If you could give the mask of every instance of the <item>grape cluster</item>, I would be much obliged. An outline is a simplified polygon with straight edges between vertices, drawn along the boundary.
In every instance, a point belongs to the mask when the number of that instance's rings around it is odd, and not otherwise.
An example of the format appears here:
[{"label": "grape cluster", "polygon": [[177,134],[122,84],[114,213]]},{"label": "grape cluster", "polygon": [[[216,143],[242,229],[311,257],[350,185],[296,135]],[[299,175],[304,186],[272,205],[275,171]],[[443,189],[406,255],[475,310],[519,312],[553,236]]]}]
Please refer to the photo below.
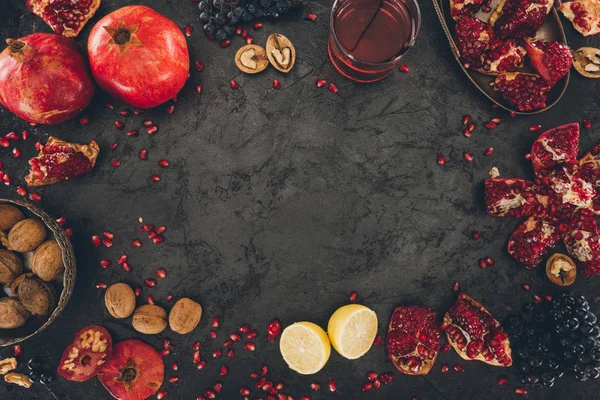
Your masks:
[{"label": "grape cluster", "polygon": [[233,35],[236,25],[242,22],[249,22],[255,19],[266,17],[277,18],[294,7],[300,5],[302,0],[200,0],[198,6],[200,13],[200,20],[203,25],[203,30],[206,35],[214,38],[219,41],[222,41]]},{"label": "grape cluster", "polygon": [[543,305],[528,304],[524,315],[511,317],[509,332],[515,337],[516,351],[516,359],[522,374],[522,383],[541,387],[552,387],[557,379],[561,378],[567,373],[572,374],[579,382],[600,378],[600,325],[595,314],[590,311],[589,305],[584,296],[578,296],[566,291],[547,304]]}]

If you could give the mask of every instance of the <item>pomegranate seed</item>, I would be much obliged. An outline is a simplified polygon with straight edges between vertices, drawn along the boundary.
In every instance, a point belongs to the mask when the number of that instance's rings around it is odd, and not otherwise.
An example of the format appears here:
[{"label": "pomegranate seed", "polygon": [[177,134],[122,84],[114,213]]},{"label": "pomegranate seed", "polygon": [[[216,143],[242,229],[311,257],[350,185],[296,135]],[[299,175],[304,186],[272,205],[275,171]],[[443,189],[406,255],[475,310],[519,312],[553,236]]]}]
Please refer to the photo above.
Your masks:
[{"label": "pomegranate seed", "polygon": [[139,155],[138,153],[140,159],[145,160],[147,159],[148,155],[148,151],[146,149],[142,149],[141,151],[140,149]]},{"label": "pomegranate seed", "polygon": [[207,364],[206,361],[201,361],[196,364],[196,368],[199,370],[203,369]]},{"label": "pomegranate seed", "polygon": [[255,31],[258,30],[262,29],[263,25],[262,22],[258,21],[256,22],[252,25],[252,26]]},{"label": "pomegranate seed", "polygon": [[239,332],[243,333],[247,333],[250,329],[250,326],[246,324],[244,325],[243,325],[239,328]]},{"label": "pomegranate seed", "polygon": [[542,300],[540,296],[538,295],[534,295],[533,297],[533,301],[538,304],[541,303]]},{"label": "pomegranate seed", "polygon": [[470,138],[472,136],[472,132],[467,128],[466,127],[463,131],[463,135],[468,138]]},{"label": "pomegranate seed", "polygon": [[497,383],[499,385],[503,385],[507,383],[508,381],[509,380],[505,377],[501,376],[499,378],[498,376]]},{"label": "pomegranate seed", "polygon": [[459,282],[455,282],[454,285],[453,290],[454,292],[458,292],[460,288]]},{"label": "pomegranate seed", "polygon": [[242,32],[242,27],[238,25],[235,30],[236,35],[240,36]]},{"label": "pomegranate seed", "polygon": [[220,348],[218,348],[214,350],[212,354],[213,358],[219,358],[221,356],[222,352]]},{"label": "pomegranate seed", "polygon": [[200,341],[196,341],[193,345],[192,347],[195,351],[199,350],[201,345]]},{"label": "pomegranate seed", "polygon": [[487,156],[491,156],[494,150],[492,147],[487,148],[484,152],[484,155]]},{"label": "pomegranate seed", "polygon": [[245,342],[244,348],[249,351],[255,351],[256,347],[254,343],[252,342],[247,342],[246,344]]},{"label": "pomegranate seed", "polygon": [[151,175],[150,178],[151,181],[156,182],[160,181],[160,177],[157,175]]},{"label": "pomegranate seed", "polygon": [[501,123],[502,122],[501,118],[497,117],[495,117],[490,120],[490,121],[495,124],[497,125]]},{"label": "pomegranate seed", "polygon": [[540,130],[541,130],[542,126],[543,125],[537,124],[533,124],[535,125],[531,125],[529,129],[532,132],[536,132]]},{"label": "pomegranate seed", "polygon": [[525,395],[527,394],[527,390],[524,388],[516,388],[515,390],[515,394],[520,395]]},{"label": "pomegranate seed", "polygon": [[96,284],[96,288],[101,289],[105,289],[109,286],[106,283],[100,282]]},{"label": "pomegranate seed", "polygon": [[17,345],[19,344],[13,346],[13,353],[16,358],[22,354],[22,349],[21,345]]},{"label": "pomegranate seed", "polygon": [[212,339],[216,339],[217,337],[217,332],[213,330],[211,330],[210,333],[210,335]]},{"label": "pomegranate seed", "polygon": [[473,239],[475,240],[479,240],[481,236],[481,235],[480,231],[475,231],[473,234]]},{"label": "pomegranate seed", "polygon": [[335,380],[331,379],[329,379],[328,384],[329,389],[331,392],[335,392],[337,388]]},{"label": "pomegranate seed", "polygon": [[132,242],[132,246],[135,247],[142,247],[143,243],[138,239],[134,239]]},{"label": "pomegranate seed", "polygon": [[175,106],[174,105],[170,105],[166,110],[166,111],[168,114],[172,114],[174,112],[175,108]]},{"label": "pomegranate seed", "polygon": [[164,349],[162,350],[161,350],[159,354],[163,357],[165,357],[169,355],[170,354],[170,350],[168,349]]},{"label": "pomegranate seed", "polygon": [[200,360],[201,356],[200,357],[200,353],[199,351],[195,351],[193,354],[193,361],[196,365]]},{"label": "pomegranate seed", "polygon": [[148,295],[146,298],[146,300],[148,304],[155,305],[155,301],[152,295]]},{"label": "pomegranate seed", "polygon": [[221,384],[223,383],[217,382],[213,385],[213,389],[218,393],[220,393],[222,389],[223,385]]},{"label": "pomegranate seed", "polygon": [[379,389],[381,387],[381,383],[382,384],[380,380],[377,379],[373,381],[373,385],[374,389]]},{"label": "pomegranate seed", "polygon": [[223,376],[227,376],[227,375],[229,371],[228,367],[226,366],[222,366],[220,369],[220,375]]},{"label": "pomegranate seed", "polygon": [[101,260],[101,262],[100,262],[102,267],[106,269],[107,268],[111,265],[111,262],[108,260]]},{"label": "pomegranate seed", "polygon": [[365,383],[362,388],[362,391],[365,392],[371,391],[373,388],[373,384],[369,382],[367,383]]},{"label": "pomegranate seed", "polygon": [[11,184],[12,184],[12,178],[6,173],[4,173],[3,180],[3,181],[7,186]]},{"label": "pomegranate seed", "polygon": [[29,199],[32,201],[41,201],[42,197],[37,193],[34,192],[29,194]]},{"label": "pomegranate seed", "polygon": [[156,286],[156,280],[149,278],[150,279],[146,279],[144,282],[146,286],[152,288]]},{"label": "pomegranate seed", "polygon": [[463,154],[463,158],[468,162],[472,162],[473,158],[473,155],[471,153],[465,152]]},{"label": "pomegranate seed", "polygon": [[202,91],[202,86],[200,85],[196,85],[195,88],[195,90],[199,95]]},{"label": "pomegranate seed", "polygon": [[469,131],[473,132],[476,128],[476,124],[472,123],[471,123],[468,128],[469,130]]},{"label": "pomegranate seed", "polygon": [[178,366],[177,362],[173,362],[171,366],[172,370],[176,371],[178,370]]},{"label": "pomegranate seed", "polygon": [[441,372],[444,373],[448,372],[449,370],[449,366],[445,364],[442,364],[441,368]]},{"label": "pomegranate seed", "polygon": [[228,39],[221,41],[220,45],[222,48],[226,48],[230,46],[231,43],[230,40],[226,40]]},{"label": "pomegranate seed", "polygon": [[151,125],[147,127],[147,133],[148,135],[152,135],[156,133],[157,132],[159,128],[158,125]]},{"label": "pomegranate seed", "polygon": [[523,287],[524,290],[528,292],[531,290],[531,286],[528,284],[524,284]]},{"label": "pomegranate seed", "polygon": [[407,65],[403,64],[400,67],[400,71],[406,73],[407,73],[411,70],[410,69]]},{"label": "pomegranate seed", "polygon": [[453,365],[453,367],[454,371],[459,372],[464,372],[464,368],[459,364],[457,363]]},{"label": "pomegranate seed", "polygon": [[119,113],[121,116],[125,116],[125,117],[130,115],[130,113],[131,113],[129,109],[122,109],[124,110],[120,110]]},{"label": "pomegranate seed", "polygon": [[259,375],[258,373],[254,372],[253,371],[250,375],[251,378],[254,379],[258,379]]},{"label": "pomegranate seed", "polygon": [[278,320],[274,320],[269,323],[267,331],[268,331],[268,337],[270,342],[272,343],[275,338],[280,335],[282,328],[281,324]]},{"label": "pomegranate seed", "polygon": [[552,301],[552,296],[550,295],[546,295],[545,294],[544,299],[549,302]]},{"label": "pomegranate seed", "polygon": [[138,135],[138,131],[136,130],[131,130],[127,132],[126,135],[130,137],[133,137]]},{"label": "pomegranate seed", "polygon": [[261,369],[261,374],[262,376],[266,376],[268,373],[268,367],[267,365],[263,365]]},{"label": "pomegranate seed", "polygon": [[165,167],[169,166],[169,164],[168,160],[165,160],[163,159],[158,161],[158,165],[161,167]]},{"label": "pomegranate seed", "polygon": [[111,150],[114,151],[118,146],[118,142],[114,142],[111,146]]},{"label": "pomegranate seed", "polygon": [[105,239],[103,239],[102,242],[105,246],[110,248],[111,247],[113,246],[113,241],[107,238]]},{"label": "pomegranate seed", "polygon": [[484,126],[488,129],[495,129],[497,125],[494,122],[488,121],[484,123]]},{"label": "pomegranate seed", "polygon": [[242,30],[240,35],[242,39],[245,39],[248,35],[248,30]]},{"label": "pomegranate seed", "polygon": [[305,15],[305,19],[311,21],[316,21],[317,17],[317,15],[313,13],[309,13]]},{"label": "pomegranate seed", "polygon": [[446,164],[446,159],[444,155],[440,153],[440,154],[437,155],[437,161],[438,165],[442,166]]},{"label": "pomegranate seed", "polygon": [[479,264],[480,268],[484,269],[487,268],[488,264],[487,264],[485,259],[481,259],[480,261],[479,259]]},{"label": "pomegranate seed", "polygon": [[79,121],[80,125],[87,125],[89,122],[89,118],[85,117],[81,117]]},{"label": "pomegranate seed", "polygon": [[191,37],[193,31],[193,27],[189,24],[184,27],[185,34],[187,37]]},{"label": "pomegranate seed", "polygon": [[512,118],[518,117],[517,116],[518,114],[516,112],[512,111],[511,110],[510,115]]},{"label": "pomegranate seed", "polygon": [[320,389],[320,384],[315,382],[314,382],[310,384],[311,389],[317,391],[321,390]]},{"label": "pomegranate seed", "polygon": [[102,233],[105,238],[112,239],[110,240],[114,239],[114,234],[112,232],[106,231]]},{"label": "pomegranate seed", "polygon": [[371,371],[366,374],[368,375],[366,375],[369,381],[373,381],[377,379],[378,377],[378,376],[377,372]]},{"label": "pomegranate seed", "polygon": [[231,348],[230,347],[227,351],[227,353],[228,357],[233,358],[235,354],[233,349]]},{"label": "pomegranate seed", "polygon": [[467,115],[463,116],[463,125],[467,125],[468,124],[472,121],[472,117],[470,115]]},{"label": "pomegranate seed", "polygon": [[22,135],[23,140],[27,140],[29,138],[30,132],[28,131],[24,131],[23,130]]},{"label": "pomegranate seed", "polygon": [[350,302],[355,302],[357,299],[358,293],[356,291],[352,291],[350,294],[349,299]]},{"label": "pomegranate seed", "polygon": [[101,243],[101,240],[99,236],[95,235],[93,235],[92,238],[92,243],[97,247],[99,247]]},{"label": "pomegranate seed", "polygon": [[280,87],[280,81],[276,79],[274,79],[273,82],[273,89],[279,89]]},{"label": "pomegranate seed", "polygon": [[233,333],[230,335],[230,339],[235,342],[236,342],[241,340],[241,336],[240,335],[236,333]]},{"label": "pomegranate seed", "polygon": [[13,148],[12,153],[13,153],[13,157],[16,158],[20,158],[22,154],[22,150],[21,150],[17,148]]},{"label": "pomegranate seed", "polygon": [[247,35],[245,39],[246,44],[253,44],[253,37],[251,35]]},{"label": "pomegranate seed", "polygon": [[146,119],[142,121],[142,124],[146,127],[152,126],[153,125],[153,121],[149,119]]},{"label": "pomegranate seed", "polygon": [[489,257],[486,258],[486,263],[491,266],[495,265],[495,260],[493,258]]},{"label": "pomegranate seed", "polygon": [[591,128],[592,124],[590,120],[583,120],[583,123],[584,127],[588,129]]},{"label": "pomegranate seed", "polygon": [[257,335],[258,337],[258,331],[256,330],[252,330],[247,333],[247,337],[248,339],[252,339],[256,337]]},{"label": "pomegranate seed", "polygon": [[157,278],[161,279],[165,279],[167,275],[166,272],[166,270],[162,268],[161,268],[157,270],[156,273]]},{"label": "pomegranate seed", "polygon": [[111,109],[109,110],[114,110],[114,105],[108,102],[106,103],[105,104],[106,108]]},{"label": "pomegranate seed", "polygon": [[179,381],[179,377],[175,376],[170,376],[169,378],[169,382],[173,384],[177,383]]},{"label": "pomegranate seed", "polygon": [[211,323],[212,327],[214,328],[218,328],[220,325],[220,318],[217,316],[216,316],[212,318]]},{"label": "pomegranate seed", "polygon": [[114,160],[111,162],[111,166],[114,167],[119,167],[121,164],[121,162],[117,160]]},{"label": "pomegranate seed", "polygon": [[374,340],[373,345],[373,346],[377,346],[376,347],[381,345],[382,341],[382,337],[379,335],[377,335]]},{"label": "pomegranate seed", "polygon": [[156,395],[156,398],[160,400],[167,396],[167,390],[163,388],[158,391]]},{"label": "pomegranate seed", "polygon": [[126,262],[127,260],[127,255],[124,254],[120,256],[117,262],[119,263],[117,264],[122,264]]},{"label": "pomegranate seed", "polygon": [[127,272],[131,272],[132,270],[132,269],[131,265],[126,262],[122,264],[122,268]]},{"label": "pomegranate seed", "polygon": [[449,344],[447,344],[442,347],[442,353],[446,353],[451,349],[451,345]]},{"label": "pomegranate seed", "polygon": [[21,138],[17,133],[13,132],[10,132],[6,134],[5,137],[10,140],[14,140],[17,141],[21,139]]},{"label": "pomegranate seed", "polygon": [[114,123],[115,127],[119,130],[120,130],[124,129],[124,125],[121,121],[117,120],[115,120]]},{"label": "pomegranate seed", "polygon": [[234,340],[229,340],[229,339],[225,341],[223,345],[224,347],[228,347],[232,346],[234,342],[232,341]]},{"label": "pomegranate seed", "polygon": [[237,89],[239,88],[239,84],[234,80],[231,80],[230,83],[230,87],[233,89]]},{"label": "pomegranate seed", "polygon": [[333,93],[337,93],[338,92],[338,88],[332,83],[329,83],[328,88],[329,91]]},{"label": "pomegranate seed", "polygon": [[249,389],[245,387],[241,387],[240,389],[240,393],[242,396],[246,396],[250,395],[250,389]]},{"label": "pomegranate seed", "polygon": [[134,292],[137,298],[138,297],[141,295],[142,288],[140,287],[136,287],[134,290]]},{"label": "pomegranate seed", "polygon": [[133,110],[134,115],[140,115],[144,113],[144,110],[142,109],[134,109],[134,112]]},{"label": "pomegranate seed", "polygon": [[24,187],[20,186],[18,186],[16,190],[18,195],[22,196],[26,196],[28,192],[27,191]]},{"label": "pomegranate seed", "polygon": [[326,85],[327,81],[323,79],[319,79],[316,81],[316,85],[319,89],[320,88]]}]

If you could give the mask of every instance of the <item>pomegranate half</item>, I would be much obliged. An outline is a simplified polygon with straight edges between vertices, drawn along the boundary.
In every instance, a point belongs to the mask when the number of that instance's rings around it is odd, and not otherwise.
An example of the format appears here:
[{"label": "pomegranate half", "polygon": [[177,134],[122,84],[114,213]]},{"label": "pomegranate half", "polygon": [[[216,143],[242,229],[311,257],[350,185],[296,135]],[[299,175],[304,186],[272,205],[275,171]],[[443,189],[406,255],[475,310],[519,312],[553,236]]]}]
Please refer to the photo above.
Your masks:
[{"label": "pomegranate half", "polygon": [[140,5],[134,5],[121,8],[105,16],[93,27],[88,40],[88,50],[92,74],[101,88],[117,99],[137,108],[150,108],[155,107],[175,97],[185,84],[189,71],[189,59],[187,43],[183,34],[174,22],[149,7]]},{"label": "pomegranate half", "polygon": [[31,123],[44,124],[56,124],[72,118],[86,107],[92,99],[95,87],[88,70],[84,57],[78,50],[76,43],[72,40],[56,34],[35,33],[16,40],[7,39],[8,47],[0,53],[0,103],[19,117]]}]

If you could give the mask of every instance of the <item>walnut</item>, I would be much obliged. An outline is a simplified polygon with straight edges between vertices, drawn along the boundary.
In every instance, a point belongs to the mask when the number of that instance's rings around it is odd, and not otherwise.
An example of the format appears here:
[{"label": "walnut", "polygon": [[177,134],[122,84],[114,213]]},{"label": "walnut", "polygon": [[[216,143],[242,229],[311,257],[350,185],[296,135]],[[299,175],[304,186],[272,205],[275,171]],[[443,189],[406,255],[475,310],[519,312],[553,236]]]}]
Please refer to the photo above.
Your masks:
[{"label": "walnut", "polygon": [[18,276],[22,273],[23,269],[23,265],[20,259],[17,255],[10,251],[6,250],[0,250],[0,283],[5,284],[9,284]]},{"label": "walnut", "polygon": [[576,265],[570,257],[566,255],[558,253],[554,253],[547,261],[546,266],[546,274],[551,281],[557,285],[562,286],[569,286],[576,280]]},{"label": "walnut", "polygon": [[0,204],[0,230],[7,231],[11,229],[16,223],[25,218],[25,217],[21,210],[14,206],[6,204]]},{"label": "walnut", "polygon": [[241,71],[249,74],[253,74],[261,72],[266,69],[269,63],[265,50],[263,47],[256,45],[250,44],[242,47],[238,50],[235,56],[235,61],[236,65]]},{"label": "walnut", "polygon": [[11,358],[7,358],[2,360],[0,360],[0,375],[4,375],[13,370],[17,368],[17,362],[16,358],[12,357]]},{"label": "walnut", "polygon": [[155,305],[147,304],[141,306],[136,309],[133,315],[132,324],[135,330],[141,333],[148,334],[157,334],[163,331],[167,325],[167,314],[164,309]]},{"label": "walnut", "polygon": [[18,385],[27,388],[27,389],[31,387],[33,383],[28,376],[27,376],[23,374],[11,372],[11,373],[6,374],[4,378],[5,382]]},{"label": "walnut", "polygon": [[6,298],[0,298],[0,329],[14,329],[23,326],[29,316],[28,310],[16,299],[4,297]]},{"label": "walnut", "polygon": [[12,249],[18,252],[27,252],[35,249],[44,241],[46,234],[45,226],[42,221],[36,218],[29,218],[20,221],[12,227],[8,235],[9,244]]},{"label": "walnut", "polygon": [[105,304],[108,311],[114,318],[127,318],[134,312],[135,308],[136,297],[134,292],[130,286],[124,283],[117,283],[110,286],[105,293]]},{"label": "walnut", "polygon": [[22,275],[15,279],[11,285],[11,289],[18,297],[23,306],[33,315],[48,316],[54,310],[56,303],[56,295],[54,289],[47,283],[43,281],[33,273],[28,273]]},{"label": "walnut", "polygon": [[272,66],[278,70],[285,73],[289,72],[294,65],[296,57],[295,48],[288,38],[278,33],[274,33],[268,37],[266,45],[267,56]]},{"label": "walnut", "polygon": [[600,49],[589,47],[583,47],[573,52],[574,59],[573,62],[575,69],[582,75],[588,78],[600,78]]},{"label": "walnut", "polygon": [[32,271],[44,281],[52,281],[59,277],[63,272],[65,270],[62,257],[62,251],[56,240],[49,240],[42,243],[34,252],[32,260]]},{"label": "walnut", "polygon": [[175,303],[169,314],[169,326],[174,331],[181,334],[186,334],[192,332],[198,324],[201,318],[202,312],[202,308],[200,304],[188,298],[182,298]]}]

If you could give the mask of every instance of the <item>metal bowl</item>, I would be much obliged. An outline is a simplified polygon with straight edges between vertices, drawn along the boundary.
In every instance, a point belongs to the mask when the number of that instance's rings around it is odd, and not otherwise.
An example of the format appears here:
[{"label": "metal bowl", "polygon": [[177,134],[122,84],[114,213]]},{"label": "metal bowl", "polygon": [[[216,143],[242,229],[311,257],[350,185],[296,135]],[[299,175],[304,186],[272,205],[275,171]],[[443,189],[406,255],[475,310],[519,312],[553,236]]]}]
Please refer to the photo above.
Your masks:
[{"label": "metal bowl", "polygon": [[23,341],[37,334],[42,331],[52,323],[62,312],[69,300],[74,289],[76,273],[76,265],[74,253],[72,245],[64,230],[60,227],[56,221],[43,211],[34,205],[18,200],[0,199],[0,204],[10,204],[18,207],[23,211],[26,216],[36,216],[42,220],[47,228],[47,238],[54,238],[57,242],[62,252],[62,257],[65,269],[63,276],[62,282],[58,279],[52,283],[56,290],[60,294],[57,306],[48,319],[41,319],[31,316],[22,327],[8,330],[0,330],[0,346],[9,346]]}]

